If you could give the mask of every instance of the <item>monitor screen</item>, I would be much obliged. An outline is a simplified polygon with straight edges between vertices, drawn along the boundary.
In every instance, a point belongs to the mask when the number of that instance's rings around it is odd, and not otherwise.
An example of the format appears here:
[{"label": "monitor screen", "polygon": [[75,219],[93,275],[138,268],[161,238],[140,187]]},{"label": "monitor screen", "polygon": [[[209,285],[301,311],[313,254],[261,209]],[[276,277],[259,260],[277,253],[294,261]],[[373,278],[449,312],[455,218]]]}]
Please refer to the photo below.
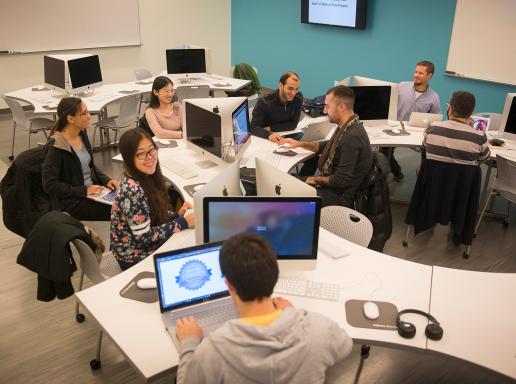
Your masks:
[{"label": "monitor screen", "polygon": [[214,243],[155,254],[154,260],[161,311],[171,310],[230,295],[220,269],[219,253],[223,243]]},{"label": "monitor screen", "polygon": [[215,113],[188,102],[185,102],[186,131],[187,141],[219,158],[222,158],[222,149],[221,142],[222,138],[221,117]]},{"label": "monitor screen", "polygon": [[516,96],[512,98],[510,104],[506,122],[505,124],[504,131],[508,133],[515,134],[516,134]]},{"label": "monitor screen", "polygon": [[327,0],[323,1],[305,0],[301,0],[301,19],[302,23],[319,24],[326,25],[359,29],[365,29],[366,21],[366,16],[367,0]]},{"label": "monitor screen", "polygon": [[44,56],[44,82],[47,84],[64,90],[66,86],[65,83],[65,61],[48,56]]},{"label": "monitor screen", "polygon": [[235,147],[235,154],[239,153],[244,144],[249,140],[250,136],[249,121],[248,100],[246,99],[232,114],[232,119],[233,131]]},{"label": "monitor screen", "polygon": [[359,117],[362,120],[381,120],[388,119],[389,113],[391,90],[391,86],[384,85],[386,86],[354,86],[350,87],[353,91],[355,96],[354,111]]},{"label": "monitor screen", "polygon": [[93,56],[88,56],[71,60],[68,60],[68,64],[69,76],[72,88],[75,89],[86,87],[103,82],[99,59],[99,55],[91,55]]},{"label": "monitor screen", "polygon": [[206,73],[205,53],[204,49],[167,49],[166,52],[167,74],[172,74]]},{"label": "monitor screen", "polygon": [[281,198],[275,197],[206,197],[203,202],[204,219],[203,224],[205,242],[225,240],[235,234],[242,232],[256,233],[269,241],[275,250],[279,260],[316,259],[317,255],[320,214],[320,199],[316,197]]}]

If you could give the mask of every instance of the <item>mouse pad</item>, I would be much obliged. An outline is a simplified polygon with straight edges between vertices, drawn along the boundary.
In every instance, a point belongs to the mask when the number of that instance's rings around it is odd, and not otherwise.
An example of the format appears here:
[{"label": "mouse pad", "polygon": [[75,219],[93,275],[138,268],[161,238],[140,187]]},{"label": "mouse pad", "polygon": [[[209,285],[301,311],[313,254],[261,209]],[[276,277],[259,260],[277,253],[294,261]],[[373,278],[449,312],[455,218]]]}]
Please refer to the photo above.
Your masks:
[{"label": "mouse pad", "polygon": [[385,129],[387,130],[383,130],[383,132],[389,135],[394,136],[399,136],[410,135],[410,133],[406,131],[405,132],[401,131],[399,132],[401,133],[395,133],[390,130],[391,129]]},{"label": "mouse pad", "polygon": [[273,153],[278,155],[289,156],[289,157],[297,155],[297,153],[291,150],[289,150],[285,152],[278,152],[275,150],[274,149]]},{"label": "mouse pad", "polygon": [[197,184],[193,184],[185,186],[184,189],[192,198],[193,196],[193,195],[196,191],[195,192],[195,187],[200,185],[204,185],[207,183],[195,183]]},{"label": "mouse pad", "polygon": [[136,286],[136,282],[142,278],[154,278],[155,276],[154,272],[149,272],[145,271],[138,274],[124,287],[122,289],[119,293],[122,297],[146,303],[153,303],[158,301],[158,294],[157,289],[141,289]]},{"label": "mouse pad", "polygon": [[378,301],[373,301],[379,307],[379,317],[375,320],[371,320],[366,318],[363,313],[363,305],[369,300],[348,300],[345,304],[347,321],[352,326],[360,328],[387,329],[397,330],[396,319],[398,312],[397,308],[393,303]]},{"label": "mouse pad", "polygon": [[169,144],[163,144],[158,141],[155,141],[155,142],[159,149],[160,148],[173,148],[178,146],[177,142],[173,140],[169,140]]}]

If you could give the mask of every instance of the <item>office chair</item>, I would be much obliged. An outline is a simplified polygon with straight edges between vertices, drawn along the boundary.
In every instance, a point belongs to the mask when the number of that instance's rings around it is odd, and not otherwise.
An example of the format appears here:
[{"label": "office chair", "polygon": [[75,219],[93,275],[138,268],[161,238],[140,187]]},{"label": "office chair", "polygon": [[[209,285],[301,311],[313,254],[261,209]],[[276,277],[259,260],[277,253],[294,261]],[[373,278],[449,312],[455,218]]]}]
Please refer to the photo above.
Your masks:
[{"label": "office chair", "polygon": [[338,236],[361,246],[366,247],[368,246],[373,234],[373,227],[371,221],[361,213],[349,208],[341,206],[328,206],[321,209],[321,220],[320,225],[321,227]]},{"label": "office chair", "polygon": [[[136,80],[145,80],[149,79],[149,80],[153,77],[151,73],[148,69],[144,68],[139,68],[134,70],[134,73]],[[141,104],[149,104],[150,100],[150,92],[146,93],[142,96],[138,110],[138,115],[140,115],[141,111]]]},{"label": "office chair", "polygon": [[[98,284],[121,272],[121,270],[112,253],[108,252],[104,253],[100,266],[93,251],[86,243],[79,239],[76,239],[71,242],[77,250],[79,254],[79,262],[75,264],[80,265],[81,270],[78,291],[82,290],[83,286],[84,275],[86,275],[93,284]],[[90,361],[90,368],[94,370],[101,368],[100,352],[103,332],[102,329],[99,333],[96,350],[96,358]],[[77,300],[75,308],[77,322],[82,323],[85,319],[84,315],[79,312],[79,303]]]},{"label": "office chair", "polygon": [[176,88],[175,94],[177,101],[181,103],[183,99],[207,98],[210,97],[209,90],[209,85],[189,86],[184,86],[182,85]]},{"label": "office chair", "polygon": [[54,123],[54,121],[46,118],[36,118],[28,119],[20,103],[13,99],[7,97],[3,97],[8,106],[11,111],[13,120],[13,127],[12,142],[11,155],[9,156],[9,160],[14,160],[14,146],[15,140],[16,126],[20,126],[28,131],[28,147],[30,149],[31,135],[40,131],[44,133],[46,139],[47,137],[47,130],[50,130]]},{"label": "office chair", "polygon": [[[509,226],[509,218],[511,203],[516,203],[516,162],[499,155],[497,155],[496,160],[498,172],[494,185],[490,190],[474,230],[474,237],[476,237],[479,226],[487,207],[494,196],[500,196],[506,199],[508,203],[507,214],[504,220],[504,227]],[[466,251],[468,255],[471,248],[471,244]]]},{"label": "office chair", "polygon": [[[366,248],[369,244],[373,234],[373,225],[369,219],[361,213],[349,208],[341,206],[328,206],[321,209],[320,225],[321,227],[338,236]],[[354,383],[358,383],[365,359],[369,358],[370,346],[364,344],[361,346],[360,361],[356,374]]]},{"label": "office chair", "polygon": [[115,135],[114,144],[116,145],[117,141],[118,131],[123,128],[125,128],[133,124],[137,127],[139,115],[139,108],[141,97],[141,93],[136,95],[131,95],[123,98],[120,102],[120,108],[119,115],[105,118],[96,123],[93,135],[93,148],[95,148],[95,142],[97,127],[100,130],[101,146],[104,146],[103,139],[105,136],[109,140],[109,130],[115,130]]}]

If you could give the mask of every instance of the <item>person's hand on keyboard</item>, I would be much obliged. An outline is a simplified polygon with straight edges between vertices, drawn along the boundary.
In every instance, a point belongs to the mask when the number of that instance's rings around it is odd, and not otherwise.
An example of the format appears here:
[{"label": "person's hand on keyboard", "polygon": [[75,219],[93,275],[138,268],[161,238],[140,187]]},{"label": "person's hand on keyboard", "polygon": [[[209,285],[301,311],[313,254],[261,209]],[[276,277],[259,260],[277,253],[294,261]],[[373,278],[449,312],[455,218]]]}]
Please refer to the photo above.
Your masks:
[{"label": "person's hand on keyboard", "polygon": [[282,310],[289,307],[293,307],[293,304],[289,301],[281,297],[275,297],[277,298],[272,298],[273,305],[274,305],[276,309],[282,309]]},{"label": "person's hand on keyboard", "polygon": [[179,341],[193,336],[201,338],[204,336],[204,333],[197,323],[194,317],[190,316],[176,320],[176,336]]},{"label": "person's hand on keyboard", "polygon": [[91,185],[87,187],[87,195],[96,195],[103,191],[103,186],[99,185]]},{"label": "person's hand on keyboard", "polygon": [[185,216],[184,217],[188,225],[188,228],[194,228],[195,226],[195,217],[194,213],[191,213]]},{"label": "person's hand on keyboard", "polygon": [[117,180],[113,179],[112,179],[107,182],[106,187],[113,190],[118,188],[118,184],[119,184]]}]

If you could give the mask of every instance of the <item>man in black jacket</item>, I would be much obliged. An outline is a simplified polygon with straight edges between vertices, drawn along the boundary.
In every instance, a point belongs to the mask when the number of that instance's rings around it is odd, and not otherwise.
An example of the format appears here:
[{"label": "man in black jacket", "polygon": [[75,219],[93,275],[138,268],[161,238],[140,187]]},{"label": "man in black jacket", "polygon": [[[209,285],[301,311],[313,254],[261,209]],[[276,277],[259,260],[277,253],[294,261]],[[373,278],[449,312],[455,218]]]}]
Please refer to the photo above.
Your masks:
[{"label": "man in black jacket", "polygon": [[367,134],[362,123],[353,111],[354,99],[353,91],[348,87],[340,85],[331,89],[326,94],[324,111],[328,116],[329,121],[338,125],[331,139],[326,141],[301,142],[288,138],[280,140],[280,144],[288,144],[292,147],[302,147],[317,153],[319,157],[317,166],[321,175],[308,177],[305,182],[318,188],[318,195],[322,198],[322,206],[339,205],[354,208],[354,203],[357,191],[363,180],[368,174],[371,169],[373,158],[373,154]]},{"label": "man in black jacket", "polygon": [[253,110],[253,115],[251,123],[251,133],[256,136],[268,139],[276,143],[282,138],[277,132],[295,130],[300,118],[303,99],[303,94],[299,92],[300,84],[299,76],[294,72],[289,71],[281,76],[278,86],[278,90],[271,94],[266,96],[260,97],[256,105]]}]

